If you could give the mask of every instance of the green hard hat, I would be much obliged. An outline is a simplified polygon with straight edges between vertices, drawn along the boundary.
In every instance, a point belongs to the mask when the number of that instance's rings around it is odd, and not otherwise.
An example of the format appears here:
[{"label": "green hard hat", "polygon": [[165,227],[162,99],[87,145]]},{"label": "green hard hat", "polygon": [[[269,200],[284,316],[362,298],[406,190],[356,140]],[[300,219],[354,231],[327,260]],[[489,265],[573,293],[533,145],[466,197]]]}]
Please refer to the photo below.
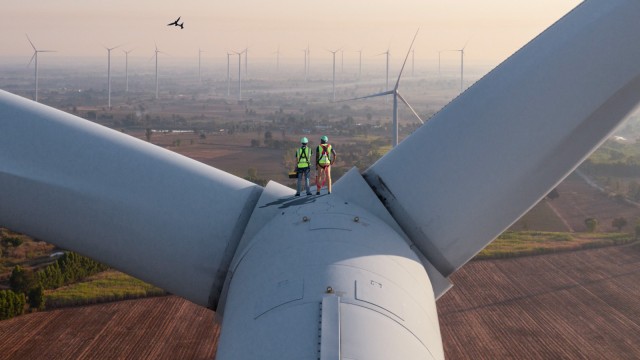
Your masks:
[{"label": "green hard hat", "polygon": [[321,140],[327,142],[328,141],[328,137],[327,136],[323,136],[322,135]]},{"label": "green hard hat", "polygon": [[306,137],[302,137],[304,138],[301,138],[301,142],[302,144],[306,144],[308,143],[308,139]]}]

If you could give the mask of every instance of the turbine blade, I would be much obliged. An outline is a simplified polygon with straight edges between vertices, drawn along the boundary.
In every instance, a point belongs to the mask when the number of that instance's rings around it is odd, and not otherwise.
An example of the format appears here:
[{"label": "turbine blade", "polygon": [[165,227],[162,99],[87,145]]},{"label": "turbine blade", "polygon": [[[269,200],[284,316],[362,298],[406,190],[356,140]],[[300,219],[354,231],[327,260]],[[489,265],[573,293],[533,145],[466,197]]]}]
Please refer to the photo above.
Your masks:
[{"label": "turbine blade", "polygon": [[411,43],[407,53],[404,60],[403,64],[400,71],[395,85],[394,90],[397,90],[399,85],[400,80],[405,66],[407,62],[408,58],[414,43],[419,31],[419,28],[418,28]]},{"label": "turbine blade", "polygon": [[390,91],[387,91],[375,94],[365,96],[361,97],[352,98],[343,100],[335,101],[337,103],[351,101],[357,100],[370,98],[382,96],[389,95],[393,94],[395,92],[392,90],[388,90]]},{"label": "turbine blade", "polygon": [[37,50],[35,46],[31,40],[30,39],[28,35],[29,34],[25,34],[29,42],[34,50],[34,51],[38,51]]},{"label": "turbine blade", "polygon": [[408,107],[420,122],[422,124],[424,124],[424,122],[420,116],[418,114],[406,100],[404,99],[400,93],[396,91],[396,94],[399,99]]},{"label": "turbine blade", "polygon": [[640,42],[640,2],[633,0],[614,0],[610,1],[585,1],[475,84],[367,170],[363,175],[419,250],[443,275],[448,276],[465,263],[542,198],[594,150],[634,108],[640,99],[640,47],[628,45]]},{"label": "turbine blade", "polygon": [[35,50],[27,66],[28,68],[30,65],[33,61],[37,54],[37,50],[36,52]]},{"label": "turbine blade", "polygon": [[[42,239],[93,258],[204,306],[215,307],[231,259],[262,188],[247,181],[124,134],[0,90],[0,132],[8,138],[0,144],[0,217],[4,226]],[[35,146],[20,146],[28,139]]]}]

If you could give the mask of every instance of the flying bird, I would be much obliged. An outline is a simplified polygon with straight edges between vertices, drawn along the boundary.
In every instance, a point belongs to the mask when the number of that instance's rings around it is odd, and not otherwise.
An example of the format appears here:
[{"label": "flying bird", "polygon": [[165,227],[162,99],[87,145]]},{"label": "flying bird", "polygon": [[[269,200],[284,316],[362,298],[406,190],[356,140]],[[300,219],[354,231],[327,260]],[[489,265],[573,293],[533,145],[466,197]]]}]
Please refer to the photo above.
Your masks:
[{"label": "flying bird", "polygon": [[167,24],[167,26],[180,26],[182,29],[183,27],[184,22],[180,24],[178,23],[181,17],[181,16],[177,18],[174,22]]}]

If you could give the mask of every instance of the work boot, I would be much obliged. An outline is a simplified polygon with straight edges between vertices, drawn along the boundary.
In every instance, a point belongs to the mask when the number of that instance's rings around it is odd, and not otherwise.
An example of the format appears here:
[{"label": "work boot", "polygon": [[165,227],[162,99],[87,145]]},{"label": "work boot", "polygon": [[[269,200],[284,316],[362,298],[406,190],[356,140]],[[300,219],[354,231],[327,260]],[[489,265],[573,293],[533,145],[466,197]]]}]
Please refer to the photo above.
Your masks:
[{"label": "work boot", "polygon": [[317,190],[316,195],[320,195],[320,192],[318,191]]},{"label": "work boot", "polygon": [[307,196],[309,196],[313,194],[311,192],[307,192]]},{"label": "work boot", "polygon": [[295,196],[298,197],[300,196],[300,193],[296,193]]}]

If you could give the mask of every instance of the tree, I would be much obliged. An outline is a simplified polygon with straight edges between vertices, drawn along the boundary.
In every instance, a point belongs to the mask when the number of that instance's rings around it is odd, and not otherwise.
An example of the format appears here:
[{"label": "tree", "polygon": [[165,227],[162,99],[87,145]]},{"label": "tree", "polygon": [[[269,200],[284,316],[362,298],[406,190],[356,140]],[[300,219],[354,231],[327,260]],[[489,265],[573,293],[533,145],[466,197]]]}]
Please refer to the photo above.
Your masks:
[{"label": "tree", "polygon": [[271,131],[266,131],[264,135],[264,143],[267,144],[273,139],[273,136]]},{"label": "tree", "polygon": [[43,310],[45,307],[45,303],[44,290],[43,286],[40,284],[30,289],[28,295],[29,304],[32,309]]},{"label": "tree", "polygon": [[21,293],[25,294],[31,286],[33,282],[33,274],[19,265],[16,265],[12,271],[10,278],[10,286],[13,291],[17,293]]},{"label": "tree", "polygon": [[153,133],[151,128],[146,128],[145,132],[145,136],[147,141],[150,142],[151,137]]},{"label": "tree", "polygon": [[627,225],[627,220],[623,217],[618,217],[620,218],[614,218],[611,223],[612,227],[618,228],[617,229],[619,233],[623,227]]},{"label": "tree", "polygon": [[640,237],[640,222],[639,222],[637,223],[636,223],[635,227],[634,231],[635,229],[635,240],[638,240]]},{"label": "tree", "polygon": [[251,147],[259,147],[260,145],[260,141],[256,139],[252,139],[251,142]]},{"label": "tree", "polygon": [[584,222],[588,232],[595,232],[597,228],[598,224],[598,223],[597,219],[593,218],[586,218]]}]

